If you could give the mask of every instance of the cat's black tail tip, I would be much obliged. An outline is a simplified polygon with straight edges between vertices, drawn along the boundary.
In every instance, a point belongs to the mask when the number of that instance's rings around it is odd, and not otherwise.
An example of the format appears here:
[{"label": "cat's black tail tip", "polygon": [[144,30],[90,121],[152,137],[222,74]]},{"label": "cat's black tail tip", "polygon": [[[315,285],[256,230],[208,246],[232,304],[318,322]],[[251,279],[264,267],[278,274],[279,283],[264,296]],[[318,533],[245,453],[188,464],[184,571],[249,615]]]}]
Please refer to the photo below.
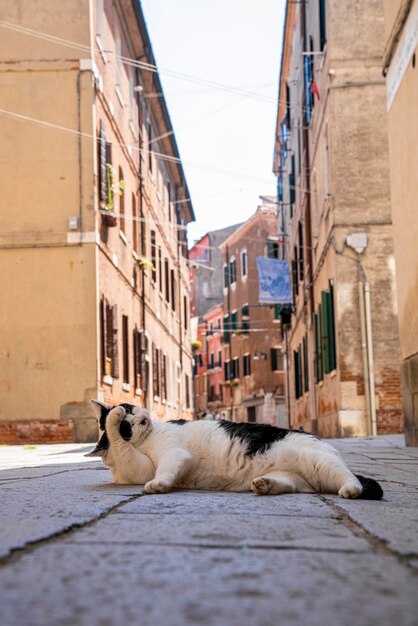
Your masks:
[{"label": "cat's black tail tip", "polygon": [[356,475],[356,477],[360,482],[363,488],[363,490],[359,498],[364,499],[374,500],[378,500],[382,498],[384,494],[382,488],[376,480],[359,475]]}]

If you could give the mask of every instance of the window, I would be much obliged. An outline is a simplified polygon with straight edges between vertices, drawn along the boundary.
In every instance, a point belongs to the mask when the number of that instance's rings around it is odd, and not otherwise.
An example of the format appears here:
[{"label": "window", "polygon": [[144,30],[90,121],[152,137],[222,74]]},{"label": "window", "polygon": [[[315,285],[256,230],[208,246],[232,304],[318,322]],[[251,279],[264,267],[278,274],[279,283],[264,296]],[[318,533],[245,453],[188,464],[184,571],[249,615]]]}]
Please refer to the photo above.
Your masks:
[{"label": "window", "polygon": [[[289,177],[289,201],[292,206],[295,202],[296,200],[295,167],[295,157],[296,156],[292,155],[291,160],[291,169]],[[293,208],[291,208],[291,215],[293,215]]]},{"label": "window", "polygon": [[189,374],[185,374],[185,386],[186,404],[186,408],[190,408],[191,404],[190,403],[190,379],[188,375]]},{"label": "window", "polygon": [[100,323],[101,345],[101,354],[102,376],[110,376],[114,378],[119,378],[118,343],[118,328],[117,305],[112,306],[103,297],[100,306]]},{"label": "window", "polygon": [[170,301],[170,278],[169,263],[168,258],[164,258],[164,265],[165,285],[165,298],[167,303],[171,302]]},{"label": "window", "polygon": [[248,272],[248,257],[247,252],[248,251],[245,250],[241,251],[241,275],[243,278],[247,276]]},{"label": "window", "polygon": [[126,232],[125,215],[125,206],[124,183],[123,170],[119,167],[118,174],[119,201],[119,209],[120,219],[119,217],[120,228],[124,233]]},{"label": "window", "polygon": [[157,268],[156,251],[157,253],[156,244],[156,231],[152,230],[150,231],[151,247],[151,260],[152,268],[151,279],[155,284],[157,277],[157,271],[156,266]]},{"label": "window", "polygon": [[241,331],[244,333],[248,333],[250,328],[250,321],[249,312],[250,314],[249,305],[247,304],[242,306],[241,312],[242,322],[241,327]]},{"label": "window", "polygon": [[302,375],[301,360],[299,351],[294,351],[294,378],[295,396],[296,400],[302,396]]},{"label": "window", "polygon": [[[311,120],[312,115],[312,111],[314,104],[314,100],[312,92],[312,88],[314,68],[313,64],[314,62],[314,58],[313,54],[305,54],[304,59],[304,73],[305,95],[305,109],[306,121],[309,125]],[[309,39],[309,48],[308,52],[313,52],[313,40],[311,36]]]},{"label": "window", "polygon": [[134,194],[132,192],[131,201],[132,205],[133,227],[133,248],[136,253],[139,254],[140,243],[139,240],[139,235],[137,207],[136,199]]},{"label": "window", "polygon": [[187,332],[188,328],[188,307],[187,296],[184,296],[183,299],[183,304],[184,318],[183,322],[184,324],[184,328]]},{"label": "window", "polygon": [[309,384],[308,361],[308,344],[306,335],[303,339],[302,343],[303,353],[303,377],[304,385],[303,389],[305,393],[309,391]]},{"label": "window", "polygon": [[254,406],[250,406],[252,407],[247,407],[247,421],[250,423],[256,423],[256,407]]},{"label": "window", "polygon": [[170,224],[172,221],[172,198],[171,183],[169,182],[167,182],[167,191],[168,211],[168,217]]},{"label": "window", "polygon": [[176,287],[175,272],[172,268],[170,271],[171,297],[171,307],[174,312],[176,309]]},{"label": "window", "polygon": [[240,374],[239,362],[239,358],[238,357],[234,357],[232,361],[231,378],[235,379],[239,378]]},{"label": "window", "polygon": [[236,262],[235,258],[230,261],[229,266],[229,277],[230,285],[236,283],[237,276],[236,267]]},{"label": "window", "polygon": [[229,315],[224,315],[224,321],[223,340],[224,342],[228,342],[229,340],[230,330]]},{"label": "window", "polygon": [[128,318],[126,315],[122,315],[122,336],[123,358],[123,381],[125,384],[129,384],[129,341]]},{"label": "window", "polygon": [[153,384],[153,393],[154,397],[160,397],[160,352],[157,348],[153,342],[152,347],[152,362]]},{"label": "window", "polygon": [[249,352],[248,354],[244,354],[243,359],[243,375],[245,376],[249,376],[251,373],[251,358]]},{"label": "window", "polygon": [[228,265],[224,264],[223,269],[224,285],[224,289],[228,288],[229,286],[229,276]]},{"label": "window", "polygon": [[161,396],[162,400],[167,400],[167,358],[166,354],[162,354],[160,351],[161,359]]},{"label": "window", "polygon": [[272,238],[268,238],[267,243],[267,257],[269,258],[273,258],[278,259],[279,257],[279,245],[278,241]]},{"label": "window", "polygon": [[215,357],[214,353],[210,353],[209,364],[209,368],[212,369],[215,367]]},{"label": "window", "polygon": [[318,312],[314,316],[315,342],[315,371],[317,383],[323,380],[324,373],[329,373],[335,369],[337,364],[336,355],[335,321],[334,316],[334,303],[333,286],[330,281],[328,291],[323,291],[321,295],[321,303],[318,308]]},{"label": "window", "polygon": [[272,371],[279,371],[283,370],[283,355],[280,348],[274,347],[270,350],[271,363],[271,367]]},{"label": "window", "polygon": [[304,279],[304,248],[303,231],[303,227],[301,222],[298,223],[299,246],[299,262],[298,266],[299,274],[299,281],[303,281]]},{"label": "window", "polygon": [[231,313],[231,325],[230,323],[231,330],[233,333],[237,331],[238,327],[238,313],[239,312],[235,311]]},{"label": "window", "polygon": [[224,363],[224,379],[225,381],[229,381],[231,378],[231,363],[229,360],[225,360]]},{"label": "window", "polygon": [[323,51],[327,40],[326,31],[326,0],[319,0],[319,13],[320,35],[320,50]]},{"label": "window", "polygon": [[122,70],[121,49],[121,43],[120,36],[118,35],[116,36],[115,47],[115,87],[120,89],[121,85]]},{"label": "window", "polygon": [[152,142],[152,126],[150,122],[149,121],[147,125],[148,135],[148,164],[149,172],[152,173],[153,169],[153,163]]},{"label": "window", "polygon": [[222,350],[218,350],[218,357],[217,366],[220,367],[222,366]]},{"label": "window", "polygon": [[135,388],[139,388],[143,390],[145,395],[147,390],[148,370],[148,361],[146,360],[147,348],[147,339],[144,332],[139,332],[136,328],[133,332],[134,362],[134,382]]}]

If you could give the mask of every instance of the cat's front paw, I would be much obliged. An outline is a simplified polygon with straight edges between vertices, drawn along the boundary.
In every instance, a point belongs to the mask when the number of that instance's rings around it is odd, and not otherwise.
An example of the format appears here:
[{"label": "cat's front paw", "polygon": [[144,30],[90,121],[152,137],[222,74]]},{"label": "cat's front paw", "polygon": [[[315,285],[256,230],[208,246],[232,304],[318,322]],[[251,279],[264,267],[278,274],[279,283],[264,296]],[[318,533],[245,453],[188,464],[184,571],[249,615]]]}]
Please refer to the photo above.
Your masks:
[{"label": "cat's front paw", "polygon": [[358,498],[362,492],[362,488],[361,484],[357,481],[356,482],[352,481],[353,482],[348,482],[343,485],[338,492],[338,495],[342,498],[349,499]]},{"label": "cat's front paw", "polygon": [[149,494],[156,493],[166,493],[171,489],[171,484],[167,481],[160,479],[153,479],[145,484],[144,491]]},{"label": "cat's front paw", "polygon": [[117,427],[122,422],[126,415],[126,412],[124,408],[120,406],[117,406],[112,409],[109,413],[106,420],[106,427],[116,426]]}]

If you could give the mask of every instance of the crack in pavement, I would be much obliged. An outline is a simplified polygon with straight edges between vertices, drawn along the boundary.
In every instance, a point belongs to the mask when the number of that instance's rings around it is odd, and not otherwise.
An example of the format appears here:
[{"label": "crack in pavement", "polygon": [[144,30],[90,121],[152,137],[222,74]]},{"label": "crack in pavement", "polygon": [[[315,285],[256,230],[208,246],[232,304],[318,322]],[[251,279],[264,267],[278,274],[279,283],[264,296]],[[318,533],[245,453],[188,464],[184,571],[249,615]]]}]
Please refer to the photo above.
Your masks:
[{"label": "crack in pavement", "polygon": [[0,558],[0,568],[14,562],[28,553],[38,548],[53,542],[66,535],[77,532],[79,530],[92,526],[112,513],[120,507],[133,501],[145,495],[145,493],[139,493],[129,497],[104,511],[90,520],[83,522],[75,522],[67,527],[36,540],[30,541],[19,547],[11,548],[9,554]]},{"label": "crack in pavement", "polygon": [[374,553],[388,555],[393,557],[402,565],[406,567],[415,575],[417,575],[417,570],[409,561],[417,558],[417,553],[406,554],[402,554],[389,547],[387,540],[380,538],[367,530],[358,522],[343,508],[325,496],[320,496],[320,499],[336,513],[337,513],[340,520],[356,537],[361,538],[367,541],[371,547]]}]

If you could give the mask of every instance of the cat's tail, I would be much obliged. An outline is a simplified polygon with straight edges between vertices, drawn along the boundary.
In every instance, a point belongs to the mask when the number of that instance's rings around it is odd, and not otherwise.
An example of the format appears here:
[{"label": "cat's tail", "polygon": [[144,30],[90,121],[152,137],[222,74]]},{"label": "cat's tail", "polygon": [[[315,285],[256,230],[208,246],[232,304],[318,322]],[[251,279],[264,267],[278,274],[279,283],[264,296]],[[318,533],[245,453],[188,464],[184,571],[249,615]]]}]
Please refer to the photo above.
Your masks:
[{"label": "cat's tail", "polygon": [[362,486],[363,490],[359,498],[364,499],[375,500],[380,500],[383,496],[383,491],[381,487],[377,481],[371,478],[368,478],[361,475],[356,475],[356,477],[360,482]]}]

